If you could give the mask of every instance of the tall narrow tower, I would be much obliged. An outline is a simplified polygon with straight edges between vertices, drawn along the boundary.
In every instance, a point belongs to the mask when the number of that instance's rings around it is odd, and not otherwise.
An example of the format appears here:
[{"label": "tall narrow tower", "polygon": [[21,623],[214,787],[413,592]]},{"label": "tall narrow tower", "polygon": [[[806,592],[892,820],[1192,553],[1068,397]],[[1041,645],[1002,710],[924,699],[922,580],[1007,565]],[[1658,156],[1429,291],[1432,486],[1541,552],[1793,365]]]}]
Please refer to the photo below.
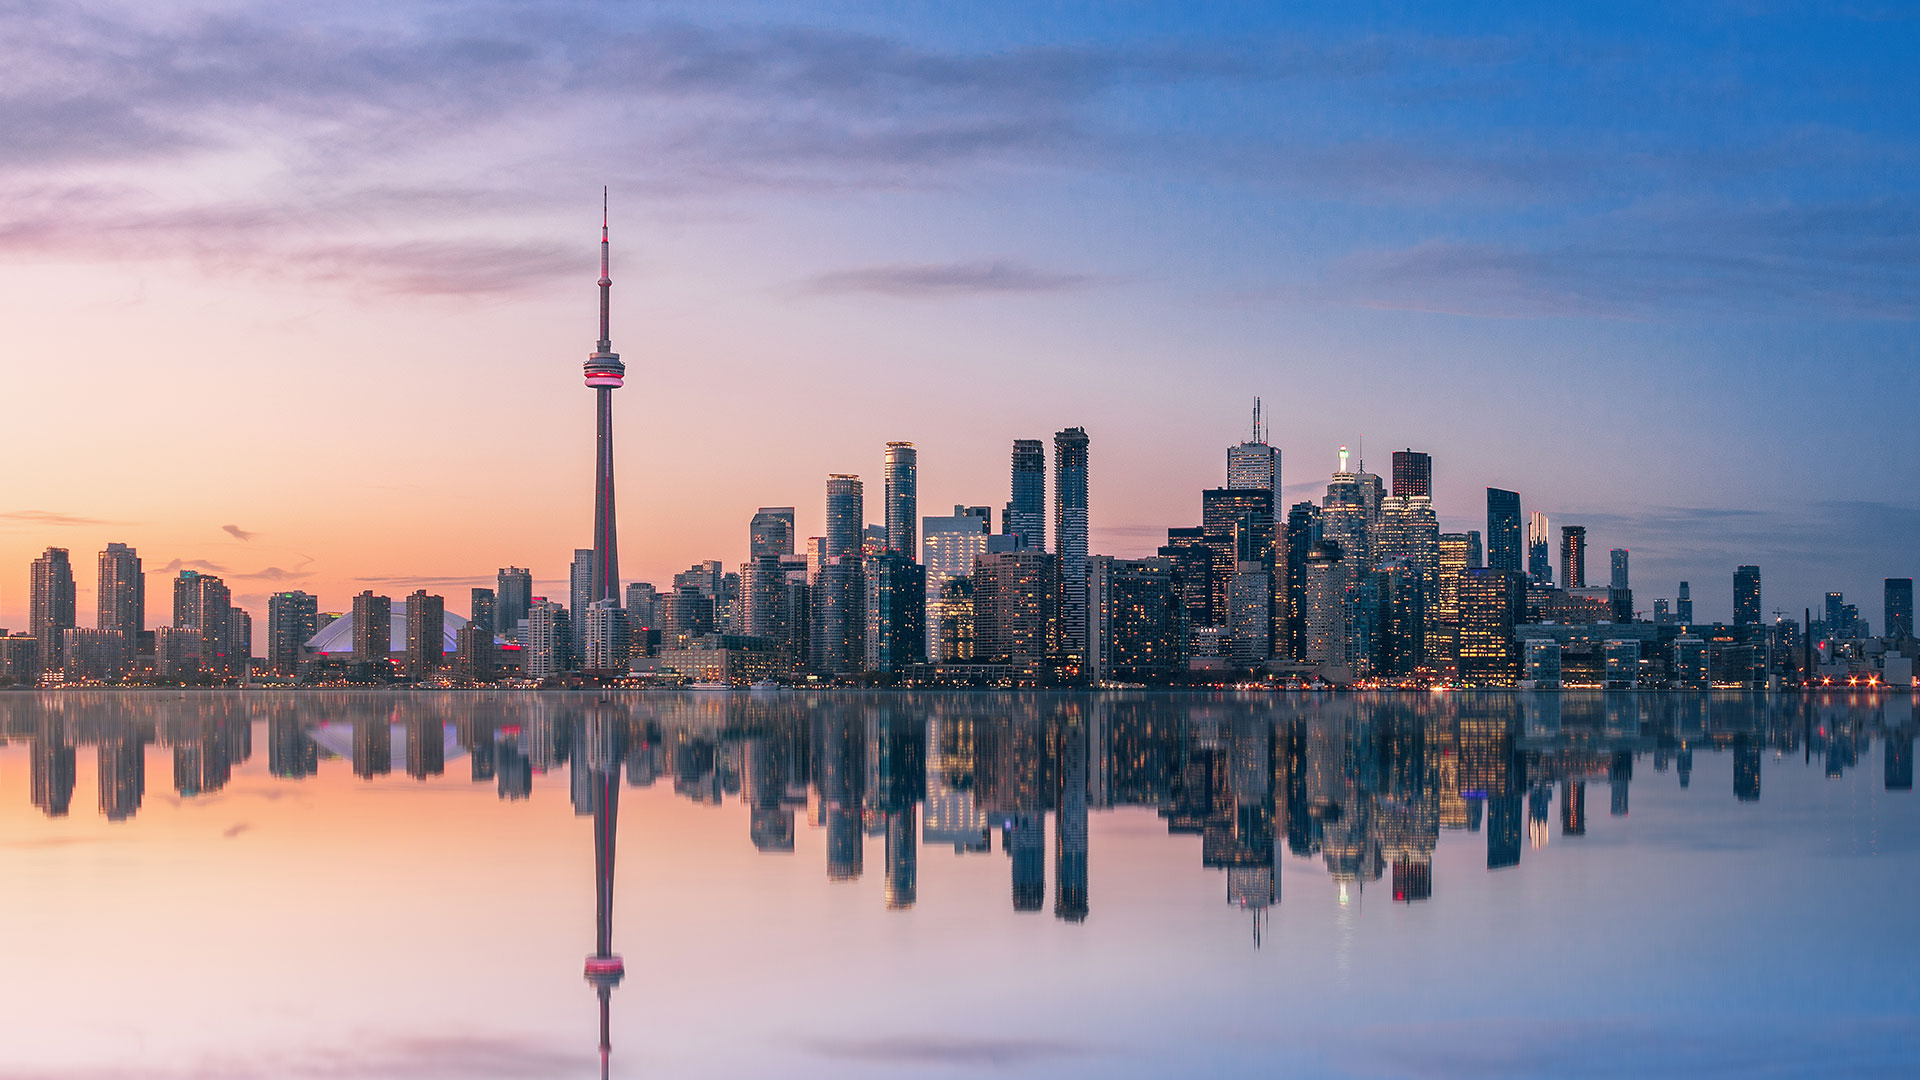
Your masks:
[{"label": "tall narrow tower", "polygon": [[597,439],[595,511],[591,601],[609,599],[620,602],[614,479],[611,391],[623,385],[624,367],[610,342],[610,286],[606,191],[603,187],[603,224],[601,242],[601,274],[599,280],[599,340],[584,365],[585,384],[595,390]]}]

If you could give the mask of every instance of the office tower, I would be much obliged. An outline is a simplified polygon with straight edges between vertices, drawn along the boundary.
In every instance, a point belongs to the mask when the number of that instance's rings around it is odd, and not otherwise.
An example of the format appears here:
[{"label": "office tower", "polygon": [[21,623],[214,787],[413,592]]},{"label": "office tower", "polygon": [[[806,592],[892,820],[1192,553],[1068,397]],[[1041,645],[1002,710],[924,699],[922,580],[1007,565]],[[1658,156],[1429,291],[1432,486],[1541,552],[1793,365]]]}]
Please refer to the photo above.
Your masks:
[{"label": "office tower", "polygon": [[470,590],[469,623],[479,625],[490,638],[496,631],[495,609],[496,605],[496,592],[493,588],[475,587]]},{"label": "office tower", "polygon": [[1630,588],[1629,579],[1629,549],[1611,549],[1610,554],[1610,572],[1609,587],[1616,590],[1625,590]]},{"label": "office tower", "polygon": [[630,656],[630,627],[625,613],[615,600],[599,600],[589,605],[586,614],[583,669],[588,671],[623,673],[627,670]]},{"label": "office tower", "polygon": [[61,666],[65,631],[76,627],[75,586],[67,549],[49,547],[30,566],[29,630],[37,642],[43,670],[53,672]]},{"label": "office tower", "polygon": [[1561,554],[1563,586],[1568,589],[1586,588],[1586,549],[1585,526],[1570,526],[1561,528]]},{"label": "office tower", "polygon": [[1470,530],[1466,533],[1467,543],[1467,567],[1471,569],[1482,568],[1485,564],[1481,532],[1477,530]]},{"label": "office tower", "polygon": [[1216,627],[1213,581],[1214,547],[1209,544],[1207,531],[1203,526],[1168,528],[1168,542],[1157,550],[1156,555],[1174,559],[1178,569],[1181,594],[1186,611],[1186,622],[1190,628]]},{"label": "office tower", "polygon": [[1262,424],[1260,399],[1256,397],[1254,404],[1254,426],[1252,440],[1229,448],[1227,452],[1227,487],[1231,489],[1259,489],[1274,492],[1276,500],[1281,489],[1281,450],[1268,444]]},{"label": "office tower", "polygon": [[406,646],[405,661],[408,677],[416,680],[430,674],[441,666],[444,655],[445,600],[442,596],[428,594],[421,588],[409,596],[406,602]]},{"label": "office tower", "polygon": [[1736,626],[1762,626],[1762,581],[1759,566],[1743,565],[1736,569],[1734,577],[1734,592],[1733,621]]},{"label": "office tower", "polygon": [[1425,572],[1406,558],[1384,558],[1374,573],[1378,610],[1374,648],[1374,669],[1381,674],[1403,676],[1412,674],[1427,661],[1427,599],[1429,592]]},{"label": "office tower", "polygon": [[1520,497],[1517,492],[1494,488],[1487,488],[1487,501],[1486,567],[1490,569],[1518,573],[1522,572],[1521,557],[1521,510]]},{"label": "office tower", "polygon": [[811,588],[809,626],[810,667],[818,674],[833,676],[858,673],[865,665],[866,582],[863,561],[857,552],[835,556],[822,566]]},{"label": "office tower", "polygon": [[1346,598],[1349,575],[1343,566],[1344,554],[1339,544],[1330,538],[1313,543],[1306,556],[1303,594],[1304,626],[1301,662],[1311,664],[1340,664],[1346,660]]},{"label": "office tower", "polygon": [[297,590],[271,594],[269,598],[268,615],[269,622],[268,665],[275,674],[291,677],[298,673],[305,645],[317,632],[317,597]]},{"label": "office tower", "polygon": [[1456,661],[1460,611],[1458,599],[1461,576],[1473,567],[1470,558],[1472,533],[1445,533],[1437,538],[1438,558],[1436,580],[1431,602],[1429,646],[1429,663],[1446,673],[1452,673]]},{"label": "office tower", "polygon": [[1527,574],[1534,583],[1551,584],[1553,579],[1551,548],[1551,530],[1548,516],[1536,510],[1529,515],[1526,538],[1527,556]]},{"label": "office tower", "polygon": [[523,650],[523,674],[530,679],[545,679],[563,674],[568,668],[572,634],[568,622],[567,608],[543,597],[533,597],[528,609],[525,639],[521,643]]},{"label": "office tower", "polygon": [[794,554],[796,534],[794,507],[761,507],[755,513],[750,524],[750,538],[749,559],[754,560],[770,556],[782,558]]},{"label": "office tower", "polygon": [[1020,538],[1025,545],[1037,551],[1046,550],[1045,508],[1046,502],[1045,446],[1041,440],[1014,440],[1012,454],[1012,496],[1003,518],[1004,531]]},{"label": "office tower", "polygon": [[229,610],[229,632],[228,636],[230,665],[235,673],[244,675],[250,671],[252,659],[253,630],[250,612],[233,605]]},{"label": "office tower", "polygon": [[1024,547],[1013,551],[985,553],[976,563],[974,576],[975,654],[977,659],[1019,663],[1035,663],[1054,651],[1057,632],[1057,562],[1054,555]]},{"label": "office tower", "polygon": [[866,562],[865,668],[870,671],[891,673],[923,661],[926,655],[925,625],[927,578],[926,569],[905,555],[890,551]]},{"label": "office tower", "polygon": [[97,613],[96,628],[121,634],[126,638],[131,649],[141,631],[145,630],[145,583],[141,560],[134,548],[120,543],[110,543],[98,555]]},{"label": "office tower", "polygon": [[764,555],[741,565],[743,614],[739,631],[747,636],[778,640],[785,637],[787,589],[787,572],[781,556]]},{"label": "office tower", "polygon": [[1683,580],[1679,585],[1675,607],[1675,616],[1678,622],[1683,625],[1691,625],[1693,621],[1693,610],[1689,583]]},{"label": "office tower", "polygon": [[[1208,552],[1207,580],[1210,593],[1208,617],[1200,625],[1225,627],[1230,623],[1229,594],[1238,563],[1243,560],[1263,562],[1271,572],[1275,562],[1273,492],[1266,489],[1237,489],[1219,488],[1202,491],[1202,543]],[[1174,530],[1169,530],[1170,542],[1174,537]]]},{"label": "office tower", "polygon": [[568,611],[573,638],[571,658],[576,661],[584,655],[585,608],[597,598],[595,577],[597,553],[592,549],[575,549],[570,567]]},{"label": "office tower", "polygon": [[1089,440],[1083,428],[1073,427],[1058,432],[1055,437],[1055,539],[1059,588],[1058,618],[1063,629],[1057,645],[1064,654],[1084,656],[1084,628],[1086,624],[1086,560],[1088,553]]},{"label": "office tower", "polygon": [[884,460],[886,550],[912,561],[918,557],[915,532],[917,509],[917,452],[911,442],[894,441],[887,443]]},{"label": "office tower", "polygon": [[1431,476],[1431,457],[1425,453],[1409,449],[1392,453],[1391,494],[1396,497],[1424,497],[1430,499],[1432,495]]},{"label": "office tower", "polygon": [[[1913,605],[1913,582],[1911,578],[1886,578],[1884,584],[1883,633],[1886,638],[1896,641],[1914,638]],[[1756,610],[1758,587],[1757,582],[1758,572],[1756,568],[1755,573]]]},{"label": "office tower", "polygon": [[1234,662],[1238,667],[1249,668],[1263,664],[1271,655],[1272,576],[1269,561],[1263,560],[1238,560],[1229,590],[1228,623],[1230,646]]},{"label": "office tower", "polygon": [[518,641],[519,624],[526,619],[532,598],[530,570],[511,566],[497,570],[495,612],[495,627],[498,634],[512,641]]},{"label": "office tower", "polygon": [[[986,552],[990,533],[989,510],[985,507],[968,507],[955,505],[953,515],[946,517],[926,517],[922,519],[921,561],[926,571],[928,606],[928,653],[930,659],[953,658],[953,651],[941,638],[941,622],[933,617],[934,607],[942,602],[948,585],[959,578],[970,578],[977,559]],[[971,582],[967,588],[967,602],[970,610]]]},{"label": "office tower", "polygon": [[198,636],[197,657],[201,668],[217,680],[233,672],[229,654],[232,631],[232,612],[230,591],[220,577],[183,570],[175,584],[176,626],[194,631]]},{"label": "office tower", "polygon": [[1377,563],[1381,565],[1392,559],[1402,560],[1414,570],[1424,618],[1432,615],[1430,608],[1437,593],[1440,569],[1439,526],[1430,497],[1423,495],[1393,495],[1384,499],[1376,549]]},{"label": "office tower", "polygon": [[1669,625],[1674,621],[1671,609],[1671,603],[1666,597],[1654,600],[1654,621],[1656,625]]},{"label": "office tower", "polygon": [[1284,637],[1276,652],[1298,663],[1302,660],[1305,634],[1304,611],[1307,555],[1313,544],[1321,538],[1320,508],[1310,502],[1301,502],[1293,505],[1288,512],[1282,542],[1284,553],[1284,602],[1282,608],[1285,625],[1275,629],[1276,637]]},{"label": "office tower", "polygon": [[656,607],[658,600],[657,589],[649,582],[631,582],[626,587],[625,608],[630,625],[636,632],[657,627],[658,619]]},{"label": "office tower", "polygon": [[371,590],[366,590],[354,597],[352,607],[352,640],[355,663],[363,677],[382,679],[390,674],[390,657],[392,649],[391,602],[389,597],[374,594]]},{"label": "office tower", "polygon": [[1524,662],[1525,666],[1525,678],[1533,684],[1535,689],[1561,689],[1563,648],[1558,641],[1550,639],[1530,639],[1525,642]]},{"label": "office tower", "polygon": [[603,188],[603,223],[600,255],[602,267],[599,283],[599,336],[595,348],[583,365],[586,385],[594,390],[596,401],[596,472],[593,548],[588,552],[587,579],[584,598],[573,607],[576,619],[587,602],[606,599],[619,603],[620,593],[617,541],[611,392],[622,386],[625,368],[618,355],[612,351],[610,336],[610,304],[609,247],[605,192]]},{"label": "office tower", "polygon": [[974,581],[971,575],[947,579],[941,586],[938,595],[929,594],[926,619],[930,663],[948,663],[975,659]]},{"label": "office tower", "polygon": [[827,479],[826,534],[824,538],[823,558],[829,560],[843,556],[857,556],[861,555],[864,515],[863,485],[858,475],[834,474]]},{"label": "office tower", "polygon": [[1188,608],[1179,586],[1179,562],[1166,556],[1135,560],[1118,559],[1111,556],[1093,556],[1089,558],[1087,671],[1091,682],[1110,680],[1129,682],[1167,680],[1184,670]]},{"label": "office tower", "polygon": [[1461,576],[1459,590],[1460,624],[1457,661],[1459,677],[1464,686],[1511,686],[1520,673],[1514,633],[1516,622],[1525,605],[1525,580],[1518,572],[1487,568],[1467,571]]},{"label": "office tower", "polygon": [[1825,597],[1825,619],[1828,635],[1837,638],[1852,638],[1851,619],[1847,618],[1843,592],[1828,592]]}]

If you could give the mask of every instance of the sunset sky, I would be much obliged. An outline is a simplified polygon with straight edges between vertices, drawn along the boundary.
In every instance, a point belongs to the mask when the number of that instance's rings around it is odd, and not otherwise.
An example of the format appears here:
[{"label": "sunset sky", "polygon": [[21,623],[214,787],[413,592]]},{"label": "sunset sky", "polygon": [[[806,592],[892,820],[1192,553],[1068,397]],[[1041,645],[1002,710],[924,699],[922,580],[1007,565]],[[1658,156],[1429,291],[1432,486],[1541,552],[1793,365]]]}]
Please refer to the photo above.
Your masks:
[{"label": "sunset sky", "polygon": [[1081,424],[1091,435],[1092,550],[1138,556],[1191,523],[1260,394],[1283,454],[1286,502],[1320,496],[1341,444],[1364,447],[1375,472],[1403,445],[1431,452],[1443,527],[1483,528],[1486,485],[1519,489],[1526,509],[1589,527],[1591,576],[1605,580],[1607,548],[1630,547],[1640,608],[1690,578],[1702,617],[1727,617],[1735,564],[1762,565],[1769,611],[1843,588],[1879,631],[1881,578],[1916,574],[1920,511],[1911,418],[1920,390],[1920,29],[1905,6],[1748,3],[1436,14],[1424,6],[810,4],[86,4],[0,1],[0,360],[10,464],[0,506],[0,626],[25,628],[27,564],[47,544],[70,547],[89,626],[96,552],[109,540],[137,545],[149,569],[149,625],[170,621],[165,577],[182,564],[217,569],[262,625],[269,590],[303,587],[337,610],[358,590],[442,590],[464,615],[467,588],[516,563],[557,590],[572,548],[591,545],[592,413],[579,365],[593,344],[600,185],[613,189],[613,340],[629,371],[615,398],[623,570],[659,584],[698,558],[741,562],[756,505],[797,505],[803,536],[821,531],[827,473],[862,473],[877,522],[883,443],[918,443],[922,514],[1007,500],[1009,442]]}]

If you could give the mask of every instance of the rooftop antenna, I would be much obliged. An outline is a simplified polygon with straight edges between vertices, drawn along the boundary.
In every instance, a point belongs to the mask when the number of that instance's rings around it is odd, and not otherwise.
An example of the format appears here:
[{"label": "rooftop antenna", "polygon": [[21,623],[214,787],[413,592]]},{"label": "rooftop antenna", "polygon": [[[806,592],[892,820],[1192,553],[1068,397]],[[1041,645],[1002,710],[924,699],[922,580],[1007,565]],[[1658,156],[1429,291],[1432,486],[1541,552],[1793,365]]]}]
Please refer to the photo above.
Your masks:
[{"label": "rooftop antenna", "polygon": [[1262,434],[1261,421],[1261,400],[1257,395],[1254,399],[1253,414],[1253,441],[1260,444],[1265,441]]}]

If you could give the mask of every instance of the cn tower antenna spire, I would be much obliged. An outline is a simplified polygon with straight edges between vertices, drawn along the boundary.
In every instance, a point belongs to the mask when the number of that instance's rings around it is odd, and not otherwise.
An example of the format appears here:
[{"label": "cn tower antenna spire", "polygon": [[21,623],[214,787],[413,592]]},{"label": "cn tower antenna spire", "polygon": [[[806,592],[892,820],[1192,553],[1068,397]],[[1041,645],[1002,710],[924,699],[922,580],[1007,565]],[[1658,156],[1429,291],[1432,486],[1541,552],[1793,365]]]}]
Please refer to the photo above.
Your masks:
[{"label": "cn tower antenna spire", "polygon": [[599,339],[584,365],[585,384],[595,391],[596,449],[594,517],[594,559],[591,578],[591,601],[611,600],[618,604],[620,593],[614,483],[613,427],[610,392],[622,386],[625,368],[610,341],[610,294],[608,212],[608,191],[603,185],[603,224],[600,244],[601,272],[598,280],[599,306]]}]

